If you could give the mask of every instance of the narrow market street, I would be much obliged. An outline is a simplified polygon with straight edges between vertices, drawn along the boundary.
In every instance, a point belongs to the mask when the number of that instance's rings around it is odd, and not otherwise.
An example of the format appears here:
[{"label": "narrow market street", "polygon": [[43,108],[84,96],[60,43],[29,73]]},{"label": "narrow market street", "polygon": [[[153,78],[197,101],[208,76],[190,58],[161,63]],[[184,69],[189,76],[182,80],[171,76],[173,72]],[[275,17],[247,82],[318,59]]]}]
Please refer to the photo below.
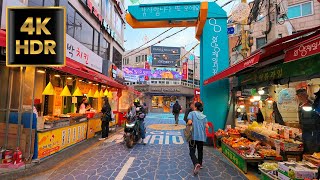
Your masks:
[{"label": "narrow market street", "polygon": [[137,144],[132,149],[128,149],[122,142],[122,133],[119,132],[103,142],[98,146],[94,147],[87,153],[83,155],[74,161],[66,163],[58,168],[55,168],[49,171],[26,178],[24,179],[50,179],[54,180],[63,179],[77,179],[75,180],[89,179],[145,179],[149,180],[154,179],[160,180],[173,179],[230,179],[238,180],[247,178],[237,169],[219,152],[208,146],[204,147],[204,169],[201,170],[198,176],[193,176],[192,172],[193,166],[189,154],[189,149],[183,138],[183,133],[184,123],[182,113],[180,116],[180,121],[178,126],[174,126],[173,114],[148,114],[146,119],[147,135],[147,145]]}]

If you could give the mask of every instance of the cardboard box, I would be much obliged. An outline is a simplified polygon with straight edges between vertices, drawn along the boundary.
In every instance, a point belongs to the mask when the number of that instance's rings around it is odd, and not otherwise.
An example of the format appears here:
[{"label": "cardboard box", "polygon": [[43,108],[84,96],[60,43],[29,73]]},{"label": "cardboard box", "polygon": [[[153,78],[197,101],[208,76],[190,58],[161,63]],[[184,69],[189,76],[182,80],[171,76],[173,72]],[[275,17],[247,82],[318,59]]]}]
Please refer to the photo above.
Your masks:
[{"label": "cardboard box", "polygon": [[289,173],[290,174],[292,174],[294,180],[302,180],[306,178],[311,179],[316,178],[317,176],[317,169],[310,169],[306,167],[296,164],[288,164],[285,162],[279,162],[278,165],[278,173],[284,175],[288,177],[290,177]]}]

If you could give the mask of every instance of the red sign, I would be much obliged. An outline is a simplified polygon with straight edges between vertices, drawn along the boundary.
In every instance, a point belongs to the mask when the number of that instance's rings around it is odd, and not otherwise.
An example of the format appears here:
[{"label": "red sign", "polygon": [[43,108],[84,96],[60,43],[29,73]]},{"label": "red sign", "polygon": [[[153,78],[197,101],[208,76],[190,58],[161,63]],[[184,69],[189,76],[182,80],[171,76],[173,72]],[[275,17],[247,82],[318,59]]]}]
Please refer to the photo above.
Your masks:
[{"label": "red sign", "polygon": [[188,66],[187,62],[185,62],[183,63],[182,76],[182,80],[188,80]]},{"label": "red sign", "polygon": [[150,64],[147,62],[145,62],[145,69],[150,69]]},{"label": "red sign", "polygon": [[102,16],[100,12],[99,13],[98,8],[94,7],[91,1],[92,0],[87,0],[87,4],[86,4],[90,11],[90,13],[94,14],[94,15],[99,21],[101,25],[103,21],[102,20]]},{"label": "red sign", "polygon": [[318,35],[316,36],[301,43],[291,49],[287,50],[285,56],[285,62],[288,62],[293,61],[320,53],[320,35]]},{"label": "red sign", "polygon": [[246,68],[254,65],[258,63],[260,58],[260,54],[254,54],[234,65],[213,76],[208,79],[204,81],[204,85],[207,85],[211,83],[219,80],[230,76]]},{"label": "red sign", "polygon": [[200,90],[201,89],[197,88],[195,89],[194,90],[194,102],[199,102],[200,100]]}]

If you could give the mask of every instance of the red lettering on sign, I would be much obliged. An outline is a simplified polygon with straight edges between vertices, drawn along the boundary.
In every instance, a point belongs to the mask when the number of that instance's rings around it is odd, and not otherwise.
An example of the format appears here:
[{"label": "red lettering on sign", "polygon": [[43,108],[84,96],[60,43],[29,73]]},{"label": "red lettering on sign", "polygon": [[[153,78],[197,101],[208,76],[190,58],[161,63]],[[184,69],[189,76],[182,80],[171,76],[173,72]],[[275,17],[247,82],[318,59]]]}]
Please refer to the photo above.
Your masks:
[{"label": "red lettering on sign", "polygon": [[91,13],[93,9],[93,5],[91,1],[92,0],[87,0],[87,5],[90,11],[90,13]]}]

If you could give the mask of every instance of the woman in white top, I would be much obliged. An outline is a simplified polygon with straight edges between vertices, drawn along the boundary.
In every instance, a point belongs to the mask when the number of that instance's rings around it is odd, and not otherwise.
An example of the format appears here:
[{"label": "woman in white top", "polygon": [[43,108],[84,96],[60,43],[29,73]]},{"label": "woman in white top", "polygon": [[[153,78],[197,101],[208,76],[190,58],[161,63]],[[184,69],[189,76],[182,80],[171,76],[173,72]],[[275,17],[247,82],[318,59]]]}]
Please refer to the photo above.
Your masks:
[{"label": "woman in white top", "polygon": [[79,113],[81,114],[85,114],[87,110],[88,110],[92,107],[89,105],[86,106],[86,104],[88,104],[88,102],[87,98],[83,98],[81,104],[79,108]]}]

